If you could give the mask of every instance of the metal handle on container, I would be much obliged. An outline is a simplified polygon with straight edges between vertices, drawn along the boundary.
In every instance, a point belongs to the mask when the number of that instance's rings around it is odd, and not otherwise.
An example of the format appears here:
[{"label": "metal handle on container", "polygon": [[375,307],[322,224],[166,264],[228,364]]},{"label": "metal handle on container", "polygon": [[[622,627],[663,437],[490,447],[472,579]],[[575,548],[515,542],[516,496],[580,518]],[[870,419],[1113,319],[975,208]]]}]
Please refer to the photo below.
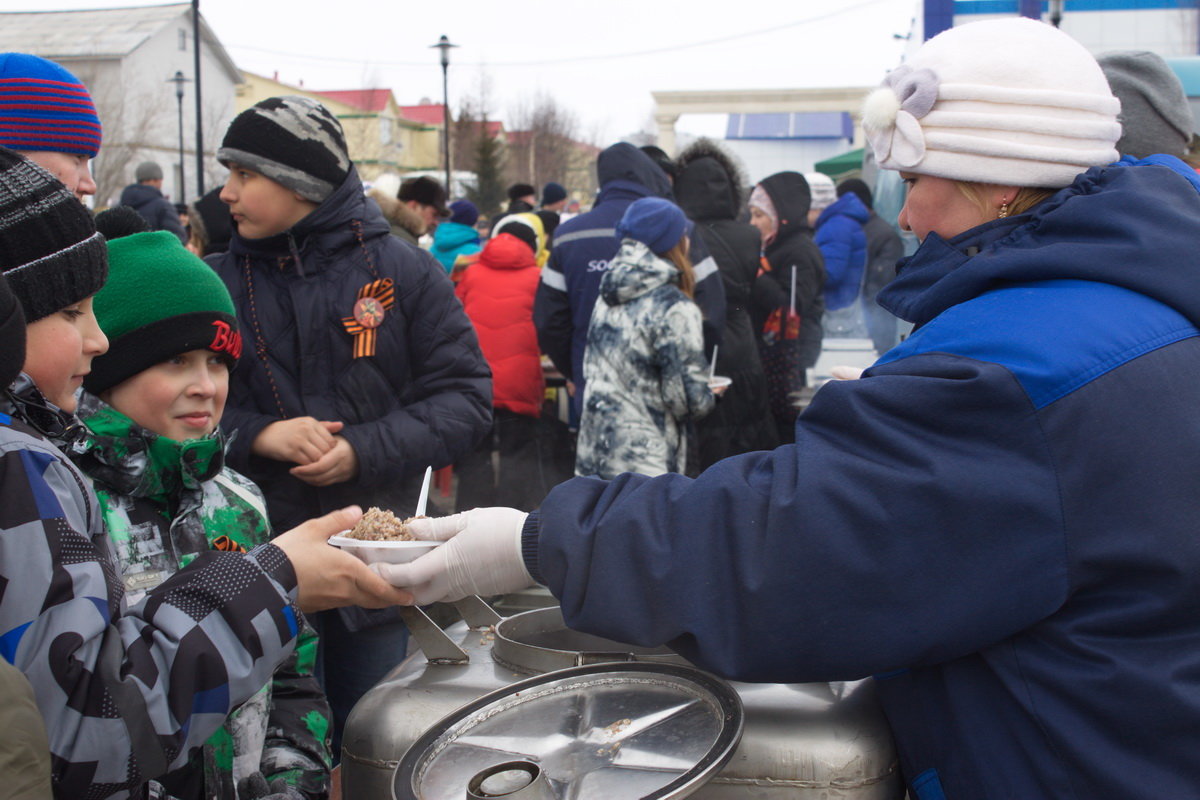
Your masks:
[{"label": "metal handle on container", "polygon": [[[401,615],[411,634],[430,663],[469,664],[469,655],[457,644],[418,606],[399,606]],[[475,629],[490,628],[504,619],[478,596],[472,595],[452,603],[469,627]]]},{"label": "metal handle on container", "polygon": [[452,603],[470,628],[485,628],[496,625],[505,618],[499,614],[481,598],[476,595],[470,595]]},{"label": "metal handle on container", "polygon": [[447,663],[460,664],[469,662],[469,658],[465,651],[452,641],[439,626],[435,623],[418,606],[398,606],[402,618],[413,637],[430,663]]}]

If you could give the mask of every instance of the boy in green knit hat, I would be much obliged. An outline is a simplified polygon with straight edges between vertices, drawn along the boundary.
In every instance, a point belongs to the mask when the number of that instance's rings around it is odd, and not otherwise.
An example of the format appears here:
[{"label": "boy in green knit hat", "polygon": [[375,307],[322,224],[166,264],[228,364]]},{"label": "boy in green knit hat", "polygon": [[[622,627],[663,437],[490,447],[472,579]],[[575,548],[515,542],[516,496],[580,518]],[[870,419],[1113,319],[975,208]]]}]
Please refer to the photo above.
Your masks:
[{"label": "boy in green knit hat", "polygon": [[[94,360],[85,379],[78,414],[91,432],[75,461],[94,483],[128,599],[131,603],[210,550],[245,551],[269,540],[271,532],[262,495],[253,482],[224,466],[225,440],[218,426],[228,393],[229,375],[241,354],[242,342],[229,293],[217,275],[168,232],[137,233],[108,241],[109,281],[94,299],[95,316],[111,343],[107,354]],[[330,789],[329,706],[311,671],[316,653],[316,635],[308,628],[291,659],[277,670],[271,683],[229,715],[225,724],[183,768],[160,779],[158,792],[177,797],[310,799],[326,797]]]}]

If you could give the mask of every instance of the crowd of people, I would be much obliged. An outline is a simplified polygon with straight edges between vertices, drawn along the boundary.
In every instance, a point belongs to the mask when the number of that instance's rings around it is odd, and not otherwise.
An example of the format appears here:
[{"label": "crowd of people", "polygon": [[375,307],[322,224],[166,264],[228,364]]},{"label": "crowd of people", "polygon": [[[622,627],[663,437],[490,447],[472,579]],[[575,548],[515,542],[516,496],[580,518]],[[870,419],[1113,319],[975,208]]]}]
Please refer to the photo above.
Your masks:
[{"label": "crowd of people", "polygon": [[[865,182],[785,170],[751,184],[729,152],[704,139],[678,155],[618,142],[598,155],[599,190],[586,213],[564,218],[571,192],[558,183],[510,186],[507,207],[489,215],[427,176],[363,186],[336,116],[311,97],[269,97],[236,116],[216,151],[227,181],[178,213],[162,194],[162,168],[143,162],[116,206],[95,215],[84,205],[104,130],[85,87],[62,66],[26,54],[0,54],[0,84],[21,83],[20,111],[0,93],[0,595],[0,767],[14,796],[316,800],[334,792],[341,734],[354,703],[404,658],[409,646],[399,607],[548,585],[571,627],[625,642],[669,647],[734,680],[791,682],[875,677],[913,797],[1163,797],[1196,793],[1200,548],[1191,531],[1200,436],[1191,417],[1200,333],[1189,246],[1200,230],[1200,178],[1186,162],[1194,126],[1181,89],[1161,59],[1137,52],[1095,58],[1059,30],[1032,20],[1002,19],[960,26],[933,38],[868,97],[862,118],[876,161],[908,185],[898,225],[922,243],[911,258]],[[454,466],[456,514],[413,521],[415,535],[445,544],[411,564],[368,566],[325,542],[373,505],[408,516],[426,468]],[[808,373],[828,336],[870,337],[880,358],[858,378],[825,384],[800,414]],[[565,420],[547,396],[548,378],[570,396]]]}]

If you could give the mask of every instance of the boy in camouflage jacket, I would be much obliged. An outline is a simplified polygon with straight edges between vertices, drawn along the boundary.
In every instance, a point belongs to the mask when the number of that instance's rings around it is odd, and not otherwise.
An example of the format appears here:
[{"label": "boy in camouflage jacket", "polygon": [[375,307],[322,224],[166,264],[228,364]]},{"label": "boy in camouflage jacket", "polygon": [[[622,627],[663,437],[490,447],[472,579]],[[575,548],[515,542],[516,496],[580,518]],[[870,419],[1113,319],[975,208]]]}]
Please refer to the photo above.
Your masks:
[{"label": "boy in camouflage jacket", "polygon": [[[79,416],[90,431],[75,460],[94,485],[129,604],[209,550],[245,552],[271,539],[263,496],[250,480],[224,466],[225,440],[218,426],[227,393],[229,372],[240,353],[241,341],[231,300],[219,277],[168,233],[147,231],[109,241],[109,280],[93,301],[98,322],[111,341],[108,353],[95,359],[80,398]],[[147,796],[200,797],[217,800],[258,797],[267,785],[273,798],[321,798],[330,792],[329,706],[312,673],[317,643],[315,632],[305,625],[293,655],[277,669],[270,683],[230,714],[225,723],[184,766],[158,780],[162,787],[146,786]]]}]

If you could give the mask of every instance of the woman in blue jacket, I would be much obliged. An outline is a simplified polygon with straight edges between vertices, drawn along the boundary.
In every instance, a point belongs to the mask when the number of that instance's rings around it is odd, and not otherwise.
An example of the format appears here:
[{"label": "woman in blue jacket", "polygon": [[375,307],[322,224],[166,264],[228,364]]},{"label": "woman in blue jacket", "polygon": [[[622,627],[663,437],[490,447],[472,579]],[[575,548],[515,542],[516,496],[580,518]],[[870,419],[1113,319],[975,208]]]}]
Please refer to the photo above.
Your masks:
[{"label": "woman in blue jacket", "polygon": [[1070,37],[1041,22],[1011,17],[962,25],[932,39],[867,100],[863,121],[880,166],[898,170],[910,187],[899,221],[923,242],[880,296],[880,303],[917,328],[856,380],[827,383],[797,422],[796,445],[722,460],[698,477],[623,475],[612,481],[578,478],[553,490],[537,512],[480,509],[416,526],[421,537],[451,540],[418,562],[382,570],[395,584],[413,587],[418,601],[503,591],[536,577],[561,599],[565,621],[579,630],[643,645],[667,644],[718,674],[749,681],[819,681],[874,676],[915,798],[1162,798],[1200,795],[1195,755],[1200,749],[1200,497],[1194,482],[1200,471],[1200,264],[1200,182],[1193,170],[1169,155],[1115,164],[1119,106],[1093,57]]}]

